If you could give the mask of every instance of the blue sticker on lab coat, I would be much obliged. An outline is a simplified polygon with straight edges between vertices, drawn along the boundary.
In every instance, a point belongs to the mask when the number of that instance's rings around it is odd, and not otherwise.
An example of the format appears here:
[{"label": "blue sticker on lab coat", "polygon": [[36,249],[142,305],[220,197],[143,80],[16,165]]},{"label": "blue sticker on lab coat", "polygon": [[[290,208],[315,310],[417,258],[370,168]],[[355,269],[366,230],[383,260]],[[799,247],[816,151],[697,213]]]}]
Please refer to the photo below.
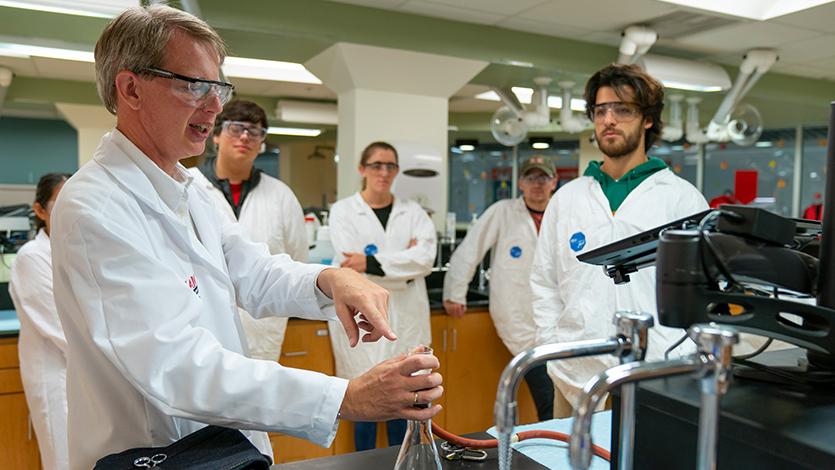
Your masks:
[{"label": "blue sticker on lab coat", "polygon": [[576,232],[571,236],[570,241],[570,246],[573,251],[578,252],[584,248],[586,244],[586,239],[585,235],[581,232]]},{"label": "blue sticker on lab coat", "polygon": [[521,247],[517,246],[513,246],[510,250],[510,256],[513,258],[517,258],[521,257],[522,253],[522,251]]},{"label": "blue sticker on lab coat", "polygon": [[374,244],[373,243],[365,246],[364,250],[364,254],[367,256],[373,256],[377,254],[378,252],[378,247]]}]

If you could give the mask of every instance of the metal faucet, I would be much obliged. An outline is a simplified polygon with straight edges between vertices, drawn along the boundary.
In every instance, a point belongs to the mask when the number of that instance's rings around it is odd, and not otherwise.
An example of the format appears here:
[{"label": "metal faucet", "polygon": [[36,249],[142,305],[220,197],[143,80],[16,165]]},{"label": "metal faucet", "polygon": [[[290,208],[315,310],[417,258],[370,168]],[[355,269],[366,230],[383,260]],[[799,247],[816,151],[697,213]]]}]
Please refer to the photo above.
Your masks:
[{"label": "metal faucet", "polygon": [[[515,399],[521,380],[528,371],[539,364],[548,361],[604,354],[612,354],[621,358],[621,362],[641,360],[645,357],[648,341],[648,330],[654,323],[652,315],[647,313],[616,312],[612,320],[616,327],[616,334],[610,338],[551,344],[534,347],[515,356],[504,370],[500,378],[494,412],[498,441],[499,469],[510,470],[511,435],[517,420],[517,403]],[[634,388],[633,393],[622,400],[621,416],[634,413]],[[627,431],[622,425],[629,423],[634,429],[634,415],[631,420],[622,421],[621,436]],[[631,460],[631,445],[628,452]]]},{"label": "metal faucet", "polygon": [[[610,368],[589,381],[586,385],[578,407],[574,411],[574,419],[569,448],[569,458],[572,470],[585,470],[589,468],[592,459],[590,430],[593,412],[606,395],[614,388],[644,380],[688,374],[693,374],[700,379],[702,405],[700,410],[697,470],[715,470],[717,431],[718,427],[719,399],[727,390],[730,381],[732,348],[738,341],[738,334],[733,328],[708,324],[699,324],[691,327],[687,334],[698,346],[698,352],[688,357],[658,362],[633,362]],[[631,450],[630,446],[628,467],[619,468],[631,468]],[[634,414],[631,430],[634,434]]]},{"label": "metal faucet", "polygon": [[432,269],[432,272],[444,272],[448,271],[449,267],[449,262],[444,263],[443,256],[444,251],[443,246],[448,245],[454,249],[455,241],[450,239],[446,237],[442,234],[439,234],[436,245],[436,258],[435,263]]}]

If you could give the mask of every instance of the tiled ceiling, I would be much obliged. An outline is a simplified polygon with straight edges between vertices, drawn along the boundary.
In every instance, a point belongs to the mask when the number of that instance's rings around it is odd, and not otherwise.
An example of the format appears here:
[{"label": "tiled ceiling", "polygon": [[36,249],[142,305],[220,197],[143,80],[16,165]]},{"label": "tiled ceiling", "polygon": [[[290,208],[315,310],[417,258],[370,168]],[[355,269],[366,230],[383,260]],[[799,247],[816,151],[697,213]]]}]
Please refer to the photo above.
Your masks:
[{"label": "tiled ceiling", "polygon": [[[678,12],[690,14],[698,20],[710,16],[721,19],[720,26],[704,31],[696,31],[680,36],[660,38],[657,47],[680,56],[697,58],[737,66],[746,50],[756,47],[770,47],[778,49],[780,61],[773,69],[778,72],[811,78],[835,80],[835,2],[765,21],[747,20],[674,5],[656,0],[513,0],[332,0],[339,2],[442,18],[451,20],[491,25],[503,28],[614,46],[618,45],[622,28],[632,24],[650,24]],[[660,24],[658,29],[662,31],[667,24]]]}]

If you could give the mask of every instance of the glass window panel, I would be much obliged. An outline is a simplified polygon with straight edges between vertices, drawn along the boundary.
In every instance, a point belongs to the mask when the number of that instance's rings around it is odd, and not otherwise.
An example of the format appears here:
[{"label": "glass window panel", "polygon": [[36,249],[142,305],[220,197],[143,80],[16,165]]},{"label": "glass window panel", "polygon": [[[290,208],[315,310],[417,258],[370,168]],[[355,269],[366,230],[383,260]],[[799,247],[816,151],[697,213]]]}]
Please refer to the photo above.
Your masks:
[{"label": "glass window panel", "polygon": [[822,197],[825,192],[825,175],[827,140],[827,127],[816,127],[804,129],[803,136],[803,145],[800,212],[799,216],[803,217],[808,208],[811,214],[815,214],[815,208],[811,205],[822,203]]},{"label": "glass window panel", "polygon": [[726,143],[711,143],[706,145],[705,158],[704,195],[710,201],[727,193],[736,197],[740,188],[735,188],[735,176],[738,171],[752,170],[757,172],[757,199],[752,204],[775,212],[785,216],[791,216],[792,204],[792,180],[794,171],[795,129],[766,130],[757,143],[751,146],[742,147],[730,142]]},{"label": "glass window panel", "polygon": [[[488,207],[498,200],[512,197],[512,165],[513,149],[496,144],[482,144],[473,151],[463,152],[456,147],[452,147],[449,156],[449,189],[448,210],[455,213],[459,223],[469,224],[474,214],[479,215]],[[518,153],[520,166],[529,158],[535,155],[540,155],[554,164],[561,177],[560,185],[576,177],[579,163],[579,141],[568,141],[566,142],[554,142],[550,149],[542,150],[531,149],[528,145],[519,145]]]}]

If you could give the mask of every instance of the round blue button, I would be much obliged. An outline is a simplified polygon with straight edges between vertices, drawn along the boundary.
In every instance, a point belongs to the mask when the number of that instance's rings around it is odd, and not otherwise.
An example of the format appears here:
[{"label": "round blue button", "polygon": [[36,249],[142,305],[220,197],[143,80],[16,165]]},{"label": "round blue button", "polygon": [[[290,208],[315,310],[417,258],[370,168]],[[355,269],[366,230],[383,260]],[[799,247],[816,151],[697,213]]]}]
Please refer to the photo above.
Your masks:
[{"label": "round blue button", "polygon": [[517,246],[513,246],[510,250],[510,256],[513,258],[517,258],[521,257],[523,251],[521,247]]},{"label": "round blue button", "polygon": [[586,243],[586,239],[585,235],[581,232],[575,232],[570,238],[569,243],[572,250],[576,252],[581,251],[585,247]]},{"label": "round blue button", "polygon": [[377,254],[378,252],[378,247],[374,244],[373,243],[365,246],[364,250],[364,254],[367,256],[373,256]]}]

